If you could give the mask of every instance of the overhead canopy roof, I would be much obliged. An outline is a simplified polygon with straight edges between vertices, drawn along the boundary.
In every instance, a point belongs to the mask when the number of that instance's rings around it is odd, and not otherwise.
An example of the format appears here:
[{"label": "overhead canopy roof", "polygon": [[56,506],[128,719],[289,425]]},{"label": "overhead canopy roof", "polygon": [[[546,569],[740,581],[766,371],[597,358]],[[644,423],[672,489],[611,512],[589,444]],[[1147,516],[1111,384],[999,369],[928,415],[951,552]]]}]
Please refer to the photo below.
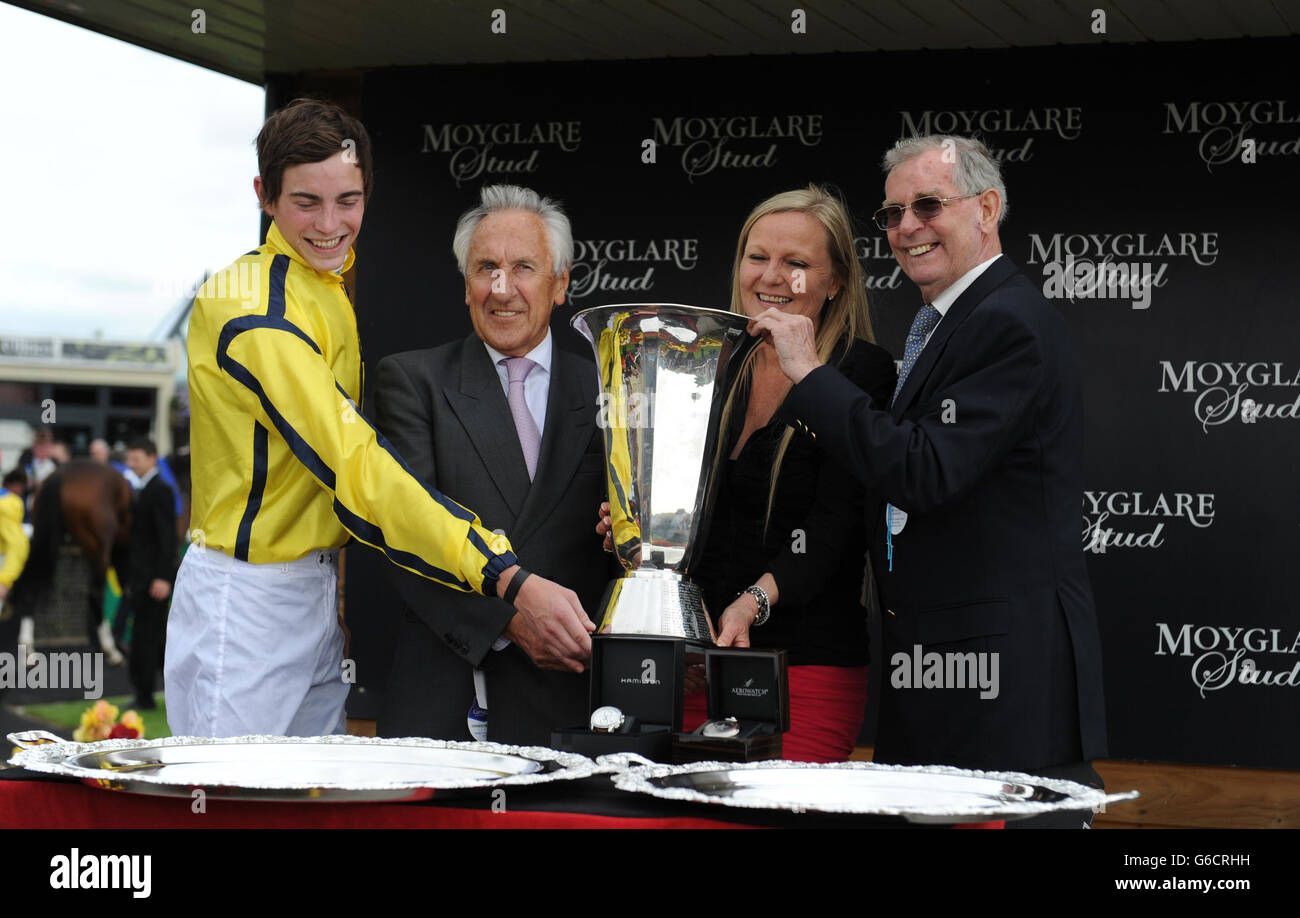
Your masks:
[{"label": "overhead canopy roof", "polygon": [[[1294,0],[802,0],[807,30],[796,34],[791,10],[799,0],[406,0],[16,0],[14,4],[252,82],[264,83],[267,73],[346,70],[411,65],[593,60],[1029,46],[1281,36],[1300,33],[1300,10]],[[1105,11],[1105,34],[1094,33],[1094,8]],[[504,32],[493,30],[495,9],[505,12]],[[194,10],[203,11],[202,32]]]}]

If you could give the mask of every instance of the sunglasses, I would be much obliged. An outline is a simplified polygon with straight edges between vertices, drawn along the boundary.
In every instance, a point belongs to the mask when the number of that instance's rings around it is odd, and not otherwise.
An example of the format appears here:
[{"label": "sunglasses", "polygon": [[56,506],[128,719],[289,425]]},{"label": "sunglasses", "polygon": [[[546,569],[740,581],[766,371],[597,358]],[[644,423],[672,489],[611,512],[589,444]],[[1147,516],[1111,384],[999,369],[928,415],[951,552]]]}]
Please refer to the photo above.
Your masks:
[{"label": "sunglasses", "polygon": [[[950,202],[977,196],[983,192],[957,196],[943,197],[931,195],[918,198],[909,205],[914,215],[922,222],[927,222],[938,217]],[[881,230],[887,230],[895,228],[901,224],[905,207],[901,205],[888,205],[875,212],[872,219]]]}]

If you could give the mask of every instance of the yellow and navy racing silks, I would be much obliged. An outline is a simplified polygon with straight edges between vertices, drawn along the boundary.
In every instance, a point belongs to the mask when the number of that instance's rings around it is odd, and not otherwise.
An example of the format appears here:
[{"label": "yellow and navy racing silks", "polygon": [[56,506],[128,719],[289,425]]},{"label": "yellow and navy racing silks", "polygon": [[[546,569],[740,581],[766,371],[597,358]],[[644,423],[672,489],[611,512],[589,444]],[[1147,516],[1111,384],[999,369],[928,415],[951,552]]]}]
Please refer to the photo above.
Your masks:
[{"label": "yellow and navy racing silks", "polygon": [[[188,335],[192,481],[191,539],[198,544],[253,563],[287,562],[317,550],[341,547],[351,535],[383,551],[395,564],[451,587],[494,596],[499,573],[517,562],[507,538],[484,529],[476,515],[421,481],[359,411],[363,372],[355,315],[339,273],[317,271],[292,249],[273,222],[265,244],[207,280],[194,301]],[[350,250],[342,271],[350,268],[355,256]]]},{"label": "yellow and navy racing silks", "polygon": [[24,507],[22,498],[10,491],[0,491],[0,558],[4,559],[0,567],[0,583],[7,588],[12,587],[15,581],[22,572],[29,553],[29,543],[22,526]]}]

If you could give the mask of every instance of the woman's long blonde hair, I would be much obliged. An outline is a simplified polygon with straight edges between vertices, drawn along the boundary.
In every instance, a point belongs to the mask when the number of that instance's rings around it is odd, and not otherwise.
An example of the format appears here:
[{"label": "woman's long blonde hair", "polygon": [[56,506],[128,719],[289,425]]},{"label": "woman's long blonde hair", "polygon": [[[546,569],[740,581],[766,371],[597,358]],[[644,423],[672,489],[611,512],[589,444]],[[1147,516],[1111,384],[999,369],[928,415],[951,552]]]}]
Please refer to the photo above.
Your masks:
[{"label": "woman's long blonde hair", "polygon": [[[836,191],[828,187],[810,184],[805,188],[783,192],[766,199],[751,211],[740,232],[733,266],[730,311],[743,315],[740,273],[749,234],[758,220],[773,213],[792,212],[808,213],[825,226],[833,276],[842,285],[839,293],[823,305],[815,339],[819,360],[828,363],[840,339],[860,338],[874,343],[866,291],[865,276],[855,250],[853,225],[846,206]],[[729,428],[734,405],[747,403],[755,363],[751,361],[724,407],[721,419],[721,431],[724,437]],[[771,470],[764,530],[770,521],[781,466],[794,431],[788,427],[782,435]]]}]

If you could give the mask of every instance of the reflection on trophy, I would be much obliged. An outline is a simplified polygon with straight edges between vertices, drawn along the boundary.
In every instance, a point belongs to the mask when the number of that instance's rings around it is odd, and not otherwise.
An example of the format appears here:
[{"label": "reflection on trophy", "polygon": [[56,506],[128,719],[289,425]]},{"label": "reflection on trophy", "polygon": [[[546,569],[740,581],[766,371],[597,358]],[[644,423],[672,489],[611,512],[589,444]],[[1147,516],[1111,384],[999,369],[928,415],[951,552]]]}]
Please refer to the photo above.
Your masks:
[{"label": "reflection on trophy", "polygon": [[697,644],[712,644],[716,637],[699,588],[687,578],[703,548],[712,502],[722,406],[758,340],[746,334],[747,318],[727,311],[668,304],[620,304],[587,309],[574,316],[571,323],[594,345],[600,379],[598,422],[604,433],[607,480],[614,545],[625,573],[607,587],[601,610],[601,632],[679,636]]}]

